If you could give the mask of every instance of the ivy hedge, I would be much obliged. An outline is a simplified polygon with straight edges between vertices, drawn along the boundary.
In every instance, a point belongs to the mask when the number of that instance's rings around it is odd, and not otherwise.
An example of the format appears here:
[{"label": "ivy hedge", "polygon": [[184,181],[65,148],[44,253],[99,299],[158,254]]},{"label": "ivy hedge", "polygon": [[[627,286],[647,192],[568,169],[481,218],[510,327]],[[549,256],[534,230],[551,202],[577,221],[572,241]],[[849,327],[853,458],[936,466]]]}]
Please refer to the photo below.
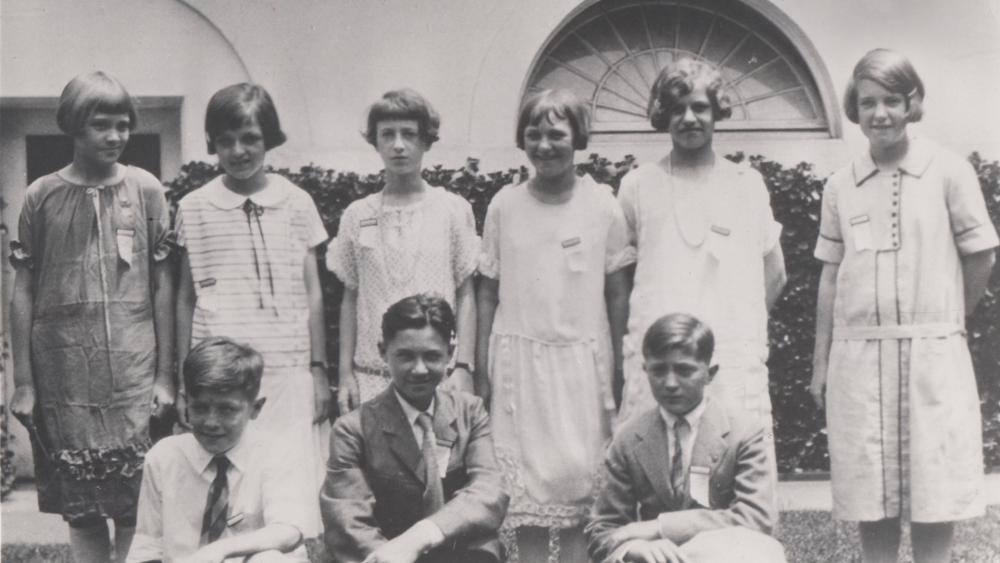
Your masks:
[{"label": "ivy hedge", "polygon": [[[789,168],[763,157],[736,153],[726,157],[737,162],[746,160],[764,175],[776,219],[784,226],[781,239],[789,281],[770,318],[770,390],[773,404],[779,469],[784,473],[829,471],[824,416],[814,405],[806,389],[811,376],[817,286],[821,265],[811,256],[817,238],[824,181],[807,162]],[[1000,467],[1000,269],[995,267],[987,295],[966,322],[982,405],[984,449],[987,467]],[[330,235],[337,232],[340,216],[350,202],[382,189],[382,174],[358,175],[309,165],[298,170],[274,169],[312,195]],[[504,186],[528,178],[527,167],[495,172],[480,172],[478,160],[469,158],[464,166],[453,170],[437,166],[424,170],[424,177],[430,185],[441,186],[466,198],[472,205],[480,232],[490,199]],[[1000,227],[1000,163],[984,160],[974,152],[969,159],[977,172],[994,225]],[[579,174],[587,174],[617,190],[621,177],[637,164],[631,156],[615,163],[594,153],[577,165]],[[183,165],[180,176],[166,184],[173,202],[222,172],[217,166],[200,161]],[[321,267],[331,359],[337,357],[337,322],[342,286],[334,276]]]}]

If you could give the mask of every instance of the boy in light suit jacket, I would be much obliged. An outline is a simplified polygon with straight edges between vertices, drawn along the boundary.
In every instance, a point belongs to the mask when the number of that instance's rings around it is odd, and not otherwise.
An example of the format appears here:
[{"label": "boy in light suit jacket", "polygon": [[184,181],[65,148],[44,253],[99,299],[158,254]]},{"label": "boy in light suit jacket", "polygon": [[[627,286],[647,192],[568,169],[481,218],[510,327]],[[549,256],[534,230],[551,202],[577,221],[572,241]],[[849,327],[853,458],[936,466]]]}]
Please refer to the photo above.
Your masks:
[{"label": "boy in light suit jacket", "polygon": [[719,369],[710,363],[715,343],[711,330],[697,319],[687,314],[670,314],[655,321],[643,339],[644,368],[658,406],[640,414],[617,432],[605,461],[605,485],[595,503],[586,531],[593,561],[654,563],[660,561],[694,563],[732,561],[770,563],[785,561],[782,546],[769,535],[777,519],[773,481],[763,428],[742,414],[727,412],[706,398],[704,391]]}]

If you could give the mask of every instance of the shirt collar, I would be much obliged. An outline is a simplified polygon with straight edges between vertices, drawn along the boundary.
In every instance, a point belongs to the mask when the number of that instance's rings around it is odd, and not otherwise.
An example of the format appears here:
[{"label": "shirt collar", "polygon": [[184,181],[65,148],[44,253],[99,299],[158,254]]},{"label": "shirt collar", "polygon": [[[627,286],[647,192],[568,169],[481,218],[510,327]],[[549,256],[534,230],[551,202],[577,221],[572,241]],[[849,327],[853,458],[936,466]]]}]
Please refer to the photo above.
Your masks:
[{"label": "shirt collar", "polygon": [[433,397],[426,411],[420,411],[414,407],[393,388],[393,393],[400,404],[408,421],[411,426],[415,425],[418,417],[421,413],[426,412],[433,420],[435,402]]},{"label": "shirt collar", "polygon": [[205,186],[207,198],[216,207],[227,210],[241,207],[247,199],[262,207],[277,207],[289,196],[284,182],[278,181],[279,176],[267,175],[268,181],[264,189],[249,196],[241,195],[227,188],[222,180],[223,176],[219,176],[217,180]]},{"label": "shirt collar", "polygon": [[[701,418],[706,408],[709,398],[705,397],[696,407],[683,416],[692,431],[697,428]],[[662,407],[659,407],[659,411],[662,418],[667,425],[668,429],[672,430],[677,421],[678,416],[671,413]]]},{"label": "shirt collar", "polygon": [[[257,438],[256,432],[248,426],[234,447],[224,453],[232,466],[242,473],[250,462],[253,452],[253,443]],[[194,470],[199,474],[204,473],[211,465],[215,455],[204,449],[191,433],[185,435],[190,439],[184,443],[183,452]]]},{"label": "shirt collar", "polygon": [[[908,174],[915,177],[921,177],[928,167],[932,159],[933,152],[921,138],[911,138],[907,153],[899,165],[899,169]],[[865,150],[862,154],[858,156],[852,164],[853,177],[856,185],[859,187],[878,172],[878,167],[872,158],[869,150]]]}]

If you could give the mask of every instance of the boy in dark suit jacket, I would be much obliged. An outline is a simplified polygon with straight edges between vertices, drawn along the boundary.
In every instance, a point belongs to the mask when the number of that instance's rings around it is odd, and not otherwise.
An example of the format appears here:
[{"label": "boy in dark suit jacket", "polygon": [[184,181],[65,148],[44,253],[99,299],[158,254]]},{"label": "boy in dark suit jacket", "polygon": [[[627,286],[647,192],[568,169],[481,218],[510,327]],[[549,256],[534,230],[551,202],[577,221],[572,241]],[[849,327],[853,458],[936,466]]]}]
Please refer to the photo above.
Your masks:
[{"label": "boy in dark suit jacket", "polygon": [[692,316],[674,313],[658,319],[647,331],[643,343],[644,367],[658,406],[635,417],[617,432],[605,461],[605,484],[593,508],[586,530],[591,557],[597,562],[672,562],[701,563],[729,561],[772,563],[785,561],[782,546],[769,535],[777,519],[772,471],[762,427],[740,413],[729,413],[705,397],[704,391],[719,367],[711,364],[715,338],[708,327]]},{"label": "boy in dark suit jacket", "polygon": [[435,296],[417,295],[393,304],[383,316],[381,350],[393,381],[389,389],[336,422],[331,438],[331,453],[321,499],[327,551],[335,561],[375,563],[418,562],[500,562],[501,550],[497,535],[510,497],[501,489],[501,478],[494,455],[488,415],[479,397],[438,388],[451,358],[455,328],[453,312],[445,300]]}]

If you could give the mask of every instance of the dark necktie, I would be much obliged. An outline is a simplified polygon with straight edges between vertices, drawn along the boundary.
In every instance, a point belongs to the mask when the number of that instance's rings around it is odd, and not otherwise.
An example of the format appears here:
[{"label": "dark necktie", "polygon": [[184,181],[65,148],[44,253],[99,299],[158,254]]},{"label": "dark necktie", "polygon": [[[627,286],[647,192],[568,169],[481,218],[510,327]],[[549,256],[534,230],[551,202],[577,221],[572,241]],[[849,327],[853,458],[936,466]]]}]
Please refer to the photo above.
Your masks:
[{"label": "dark necktie", "polygon": [[438,466],[435,448],[436,439],[434,434],[432,420],[429,414],[423,412],[418,415],[417,422],[423,431],[422,454],[426,471],[426,488],[423,499],[424,513],[428,516],[438,511],[444,505],[444,494]]},{"label": "dark necktie", "polygon": [[670,470],[670,477],[671,485],[678,500],[682,503],[685,495],[685,486],[686,476],[684,470],[684,464],[682,443],[681,439],[682,435],[682,429],[687,426],[687,422],[684,417],[678,416],[674,422],[672,463]]},{"label": "dark necktie", "polygon": [[216,475],[209,489],[203,519],[201,532],[200,545],[205,545],[216,541],[225,529],[228,510],[229,491],[228,487],[227,472],[230,463],[224,455],[220,455],[213,458],[213,463],[216,468]]}]

